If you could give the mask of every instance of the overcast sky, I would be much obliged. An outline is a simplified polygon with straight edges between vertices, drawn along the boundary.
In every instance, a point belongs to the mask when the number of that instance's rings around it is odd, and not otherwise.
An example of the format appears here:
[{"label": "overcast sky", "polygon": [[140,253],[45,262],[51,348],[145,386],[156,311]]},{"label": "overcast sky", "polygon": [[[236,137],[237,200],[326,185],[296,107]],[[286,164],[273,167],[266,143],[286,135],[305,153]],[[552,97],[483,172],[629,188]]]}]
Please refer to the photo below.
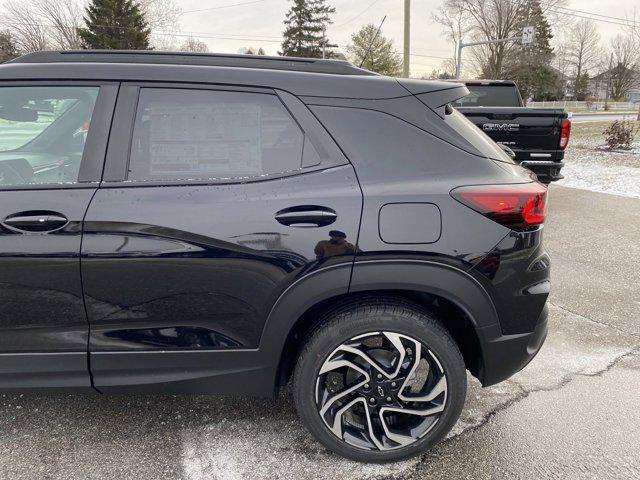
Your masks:
[{"label": "overcast sky", "polygon": [[[276,54],[280,46],[284,16],[290,5],[289,0],[174,0],[182,8],[181,23],[181,34],[191,34],[206,42],[212,52],[235,53],[241,48],[247,46],[262,47],[269,54]],[[387,16],[382,33],[393,40],[397,50],[402,51],[403,13],[404,0],[328,0],[336,9],[332,24],[327,31],[328,38],[342,48],[349,43],[351,34],[367,23],[379,24],[383,17]],[[440,67],[444,57],[451,57],[452,47],[441,34],[443,28],[431,20],[431,13],[442,3],[438,0],[411,0],[411,72],[412,76],[419,76]],[[563,7],[572,8],[574,14],[583,15],[580,11],[612,17],[626,18],[632,15],[634,6],[639,10],[637,0],[575,0],[564,3]],[[619,25],[597,21],[604,43],[623,28]],[[575,17],[565,16],[557,20],[557,29],[568,19],[579,20]],[[599,17],[603,20],[617,21],[609,18]]]}]

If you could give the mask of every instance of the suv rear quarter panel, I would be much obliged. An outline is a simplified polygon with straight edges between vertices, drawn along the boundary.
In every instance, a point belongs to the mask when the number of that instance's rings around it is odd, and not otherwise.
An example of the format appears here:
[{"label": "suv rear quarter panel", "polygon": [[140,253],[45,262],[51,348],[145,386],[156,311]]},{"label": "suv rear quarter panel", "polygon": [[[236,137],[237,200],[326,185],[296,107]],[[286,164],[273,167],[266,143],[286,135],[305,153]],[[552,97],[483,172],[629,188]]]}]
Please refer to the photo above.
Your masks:
[{"label": "suv rear quarter panel", "polygon": [[[362,251],[358,256],[359,260],[367,256],[393,253],[404,257],[416,255],[436,258],[440,261],[451,262],[464,270],[468,269],[491,250],[510,231],[458,203],[448,194],[454,187],[467,184],[514,182],[514,177],[493,161],[470,154],[419,128],[385,112],[362,109],[331,106],[311,106],[312,110],[334,137],[354,166],[364,195],[364,204],[359,246]],[[436,241],[409,243],[402,242],[394,243],[385,242],[379,235],[379,217],[382,207],[391,203],[428,203],[437,207],[441,213],[441,232]],[[411,229],[412,225],[408,221],[404,228]],[[433,229],[440,227],[434,223]]]},{"label": "suv rear quarter panel", "polygon": [[[410,105],[411,98],[380,101],[357,101],[355,109],[347,100],[332,100],[329,105],[311,105],[312,110],[333,136],[355,168],[364,196],[358,255],[355,262],[351,285],[352,291],[372,285],[384,289],[384,283],[375,284],[371,262],[395,262],[399,272],[411,261],[421,273],[422,283],[413,282],[416,289],[450,298],[470,314],[473,309],[480,318],[472,318],[477,327],[500,323],[505,332],[527,332],[534,330],[548,293],[548,285],[534,288],[531,295],[526,289],[548,279],[548,265],[541,270],[533,272],[529,268],[544,252],[541,246],[541,233],[518,234],[481,215],[453,199],[450,194],[451,189],[465,185],[531,183],[531,175],[518,166],[475,155],[454,143],[452,137],[440,136],[438,128],[429,128],[430,122],[443,121],[420,103],[425,116],[421,119],[417,109],[410,108],[410,121],[399,117],[404,105]],[[447,265],[457,270],[459,283],[464,283],[466,273],[475,279],[465,288],[477,288],[484,291],[496,307],[480,307],[479,298],[471,301],[464,292],[448,297],[453,288],[450,283],[446,288],[439,283],[442,276],[439,272],[425,267],[424,261]],[[385,219],[384,211],[391,203],[396,207],[395,218],[387,224],[401,231],[393,233],[385,230],[396,242],[382,236],[380,222]],[[395,288],[409,288],[409,274],[397,274],[388,284]],[[433,210],[423,210],[420,215],[409,211],[417,205],[431,205],[439,210],[440,222],[434,217]],[[412,242],[406,240],[417,234],[421,235]],[[405,211],[398,211],[402,204],[407,206]]]}]

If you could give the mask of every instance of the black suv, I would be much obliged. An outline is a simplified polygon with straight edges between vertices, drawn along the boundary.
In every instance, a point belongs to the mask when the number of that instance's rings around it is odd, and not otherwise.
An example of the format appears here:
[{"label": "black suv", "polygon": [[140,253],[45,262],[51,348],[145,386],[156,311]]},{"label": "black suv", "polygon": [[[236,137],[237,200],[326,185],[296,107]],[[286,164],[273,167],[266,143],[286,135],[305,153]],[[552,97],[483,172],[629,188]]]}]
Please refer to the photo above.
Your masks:
[{"label": "black suv", "polygon": [[539,350],[546,336],[550,262],[541,245],[547,190],[449,104],[469,92],[462,84],[381,77],[343,62],[309,59],[144,52],[35,52],[0,67],[0,388],[5,390],[58,389],[106,393],[146,392],[235,394],[273,396],[291,380],[299,416],[316,438],[328,448],[354,460],[380,462],[409,457],[437,443],[457,421],[466,395],[466,369],[486,386],[500,382],[524,367]]}]

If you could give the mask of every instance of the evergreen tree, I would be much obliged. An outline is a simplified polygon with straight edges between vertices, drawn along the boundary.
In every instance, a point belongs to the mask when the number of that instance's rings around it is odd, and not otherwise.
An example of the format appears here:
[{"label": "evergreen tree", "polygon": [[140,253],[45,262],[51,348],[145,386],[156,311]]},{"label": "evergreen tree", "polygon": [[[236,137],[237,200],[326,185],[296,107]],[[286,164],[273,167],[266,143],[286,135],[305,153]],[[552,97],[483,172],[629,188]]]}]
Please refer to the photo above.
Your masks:
[{"label": "evergreen tree", "polygon": [[399,55],[393,51],[393,41],[386,38],[380,33],[376,36],[379,28],[372,24],[368,24],[360,29],[361,30],[351,36],[351,44],[346,48],[351,60],[356,66],[362,63],[362,67],[381,74],[391,76],[401,76],[403,62]]},{"label": "evergreen tree", "polygon": [[420,78],[424,79],[439,80],[454,79],[454,74],[450,73],[447,69],[441,70],[437,69],[433,69],[431,73],[427,75],[424,75]]},{"label": "evergreen tree", "polygon": [[4,63],[17,57],[18,55],[17,49],[10,32],[6,31],[0,33],[0,63]]},{"label": "evergreen tree", "polygon": [[553,37],[550,26],[541,7],[539,0],[531,0],[525,3],[520,13],[519,30],[526,26],[533,26],[536,32],[535,43],[531,45],[525,45],[519,44],[512,49],[505,62],[504,78],[512,79],[516,81],[523,99],[533,98],[537,100],[553,99],[562,95],[561,80],[557,72],[550,67],[554,54],[550,42]]},{"label": "evergreen tree", "polygon": [[585,101],[589,95],[589,75],[586,71],[577,76],[574,83],[573,99],[579,101]]},{"label": "evergreen tree", "polygon": [[[326,5],[324,0],[293,0],[293,4],[286,14],[284,22],[285,28],[281,55],[298,57],[321,58],[323,49],[327,49],[330,44],[325,35],[327,25],[331,23],[330,15],[335,12],[335,8]],[[327,57],[332,56],[331,52],[327,52]]]},{"label": "evergreen tree", "polygon": [[150,29],[138,5],[131,0],[91,0],[85,12],[85,19],[86,28],[79,29],[79,34],[82,40],[84,48],[95,49],[120,49],[143,50],[150,48],[149,39]]}]

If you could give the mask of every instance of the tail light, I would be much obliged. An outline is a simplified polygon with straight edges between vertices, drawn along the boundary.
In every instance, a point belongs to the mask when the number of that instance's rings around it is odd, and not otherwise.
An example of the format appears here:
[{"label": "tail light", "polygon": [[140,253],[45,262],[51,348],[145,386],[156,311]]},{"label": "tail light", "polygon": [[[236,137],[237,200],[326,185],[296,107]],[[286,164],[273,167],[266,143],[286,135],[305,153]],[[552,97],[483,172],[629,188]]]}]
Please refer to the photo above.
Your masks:
[{"label": "tail light", "polygon": [[451,191],[451,196],[463,204],[502,225],[516,231],[527,231],[534,230],[544,223],[547,207],[547,189],[542,185],[536,182],[522,184],[469,186],[457,188]]},{"label": "tail light", "polygon": [[564,150],[568,145],[570,137],[571,129],[571,121],[565,118],[562,122],[560,139],[559,148]]}]

